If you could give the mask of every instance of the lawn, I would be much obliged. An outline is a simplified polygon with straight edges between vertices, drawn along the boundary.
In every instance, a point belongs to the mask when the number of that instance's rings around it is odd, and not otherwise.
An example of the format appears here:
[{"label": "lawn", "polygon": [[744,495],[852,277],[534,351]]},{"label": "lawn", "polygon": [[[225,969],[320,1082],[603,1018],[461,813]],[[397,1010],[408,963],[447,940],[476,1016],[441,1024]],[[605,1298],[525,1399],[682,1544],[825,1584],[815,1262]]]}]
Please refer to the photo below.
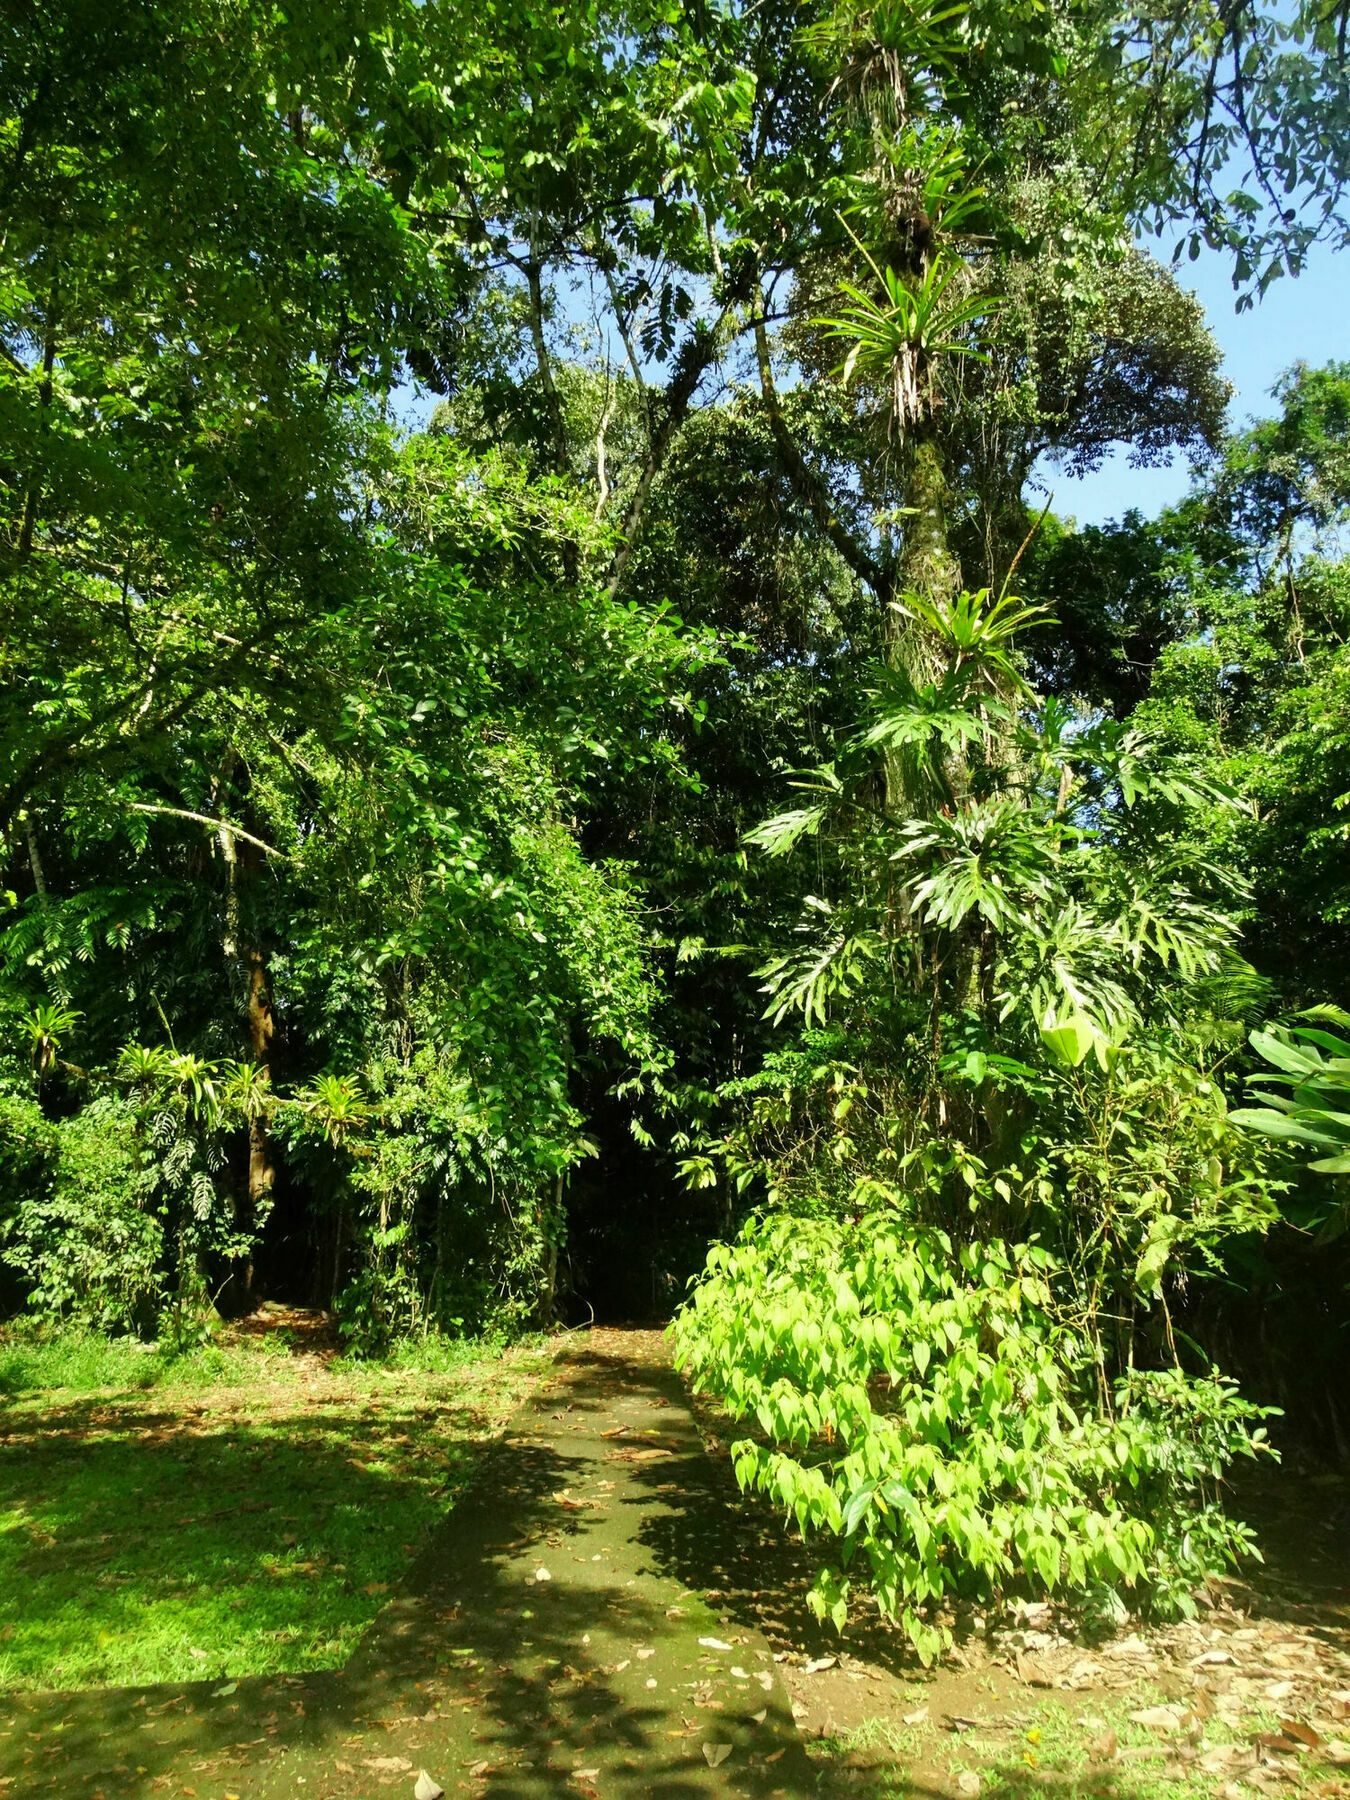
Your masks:
[{"label": "lawn", "polygon": [[0,1688],[69,1688],[312,1669],[341,1664],[481,1455],[551,1358],[544,1349],[480,1350],[460,1346],[388,1367],[352,1365],[299,1348],[283,1332],[231,1340],[169,1363],[136,1344],[67,1339],[44,1345],[0,1337]]}]

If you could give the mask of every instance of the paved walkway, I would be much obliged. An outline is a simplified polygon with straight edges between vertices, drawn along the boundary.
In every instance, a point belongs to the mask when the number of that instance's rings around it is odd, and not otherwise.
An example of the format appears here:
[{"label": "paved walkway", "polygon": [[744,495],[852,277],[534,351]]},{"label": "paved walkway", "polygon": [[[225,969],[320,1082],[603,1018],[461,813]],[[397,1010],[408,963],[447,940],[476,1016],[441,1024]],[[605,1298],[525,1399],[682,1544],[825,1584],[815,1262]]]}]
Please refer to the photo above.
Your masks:
[{"label": "paved walkway", "polygon": [[61,1695],[25,1695],[0,1704],[10,1736],[0,1737],[0,1797],[48,1793],[111,1800],[182,1794],[200,1800],[364,1800],[412,1793],[422,1770],[448,1795],[520,1800],[557,1796],[676,1800],[703,1794],[804,1797],[816,1788],[766,1642],[742,1623],[727,1623],[703,1595],[737,1553],[735,1517],[724,1503],[677,1378],[662,1361],[643,1358],[615,1333],[613,1352],[569,1352],[488,1459],[345,1669],[331,1674]]}]

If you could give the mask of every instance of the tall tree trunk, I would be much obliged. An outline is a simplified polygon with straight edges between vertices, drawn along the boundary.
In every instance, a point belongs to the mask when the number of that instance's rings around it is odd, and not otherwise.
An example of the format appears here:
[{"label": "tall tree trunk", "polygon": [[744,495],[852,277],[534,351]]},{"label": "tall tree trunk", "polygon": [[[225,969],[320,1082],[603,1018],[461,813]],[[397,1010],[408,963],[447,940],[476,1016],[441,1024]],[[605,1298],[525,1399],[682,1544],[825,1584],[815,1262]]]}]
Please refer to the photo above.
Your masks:
[{"label": "tall tree trunk", "polygon": [[[243,904],[245,887],[257,870],[258,854],[248,838],[237,835],[230,823],[222,819],[217,829],[217,841],[226,871],[225,927],[221,945],[232,980],[242,978],[245,1023],[254,1069],[270,1083],[274,1018],[267,963]],[[237,1235],[253,1240],[270,1206],[275,1176],[266,1117],[257,1114],[249,1119],[247,1176],[244,1191],[235,1193],[234,1222]],[[230,1310],[238,1315],[252,1311],[258,1302],[252,1249],[234,1258],[226,1291]],[[239,761],[233,749],[228,751],[218,784],[218,802],[223,802],[224,792]]]},{"label": "tall tree trunk", "polygon": [[23,815],[23,825],[31,872],[38,904],[41,908],[46,908],[49,903],[48,890],[38,842],[31,814],[27,809]]}]

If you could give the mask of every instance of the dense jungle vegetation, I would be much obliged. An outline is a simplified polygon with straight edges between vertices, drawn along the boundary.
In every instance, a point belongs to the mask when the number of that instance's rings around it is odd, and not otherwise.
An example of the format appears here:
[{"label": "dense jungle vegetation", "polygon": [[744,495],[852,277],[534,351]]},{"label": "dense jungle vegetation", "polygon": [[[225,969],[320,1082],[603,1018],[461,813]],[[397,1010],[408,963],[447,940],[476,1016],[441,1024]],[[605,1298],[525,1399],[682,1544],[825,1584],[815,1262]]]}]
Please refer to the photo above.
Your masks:
[{"label": "dense jungle vegetation", "polygon": [[[1054,1588],[1098,1609],[1174,1608],[1246,1541],[1218,1500],[1222,1468],[1283,1432],[1343,1456],[1350,1141],[1350,562],[1350,365],[1291,366],[1259,425],[1233,421],[1218,351],[1184,277],[1186,251],[1221,249],[1249,301],[1342,225],[1350,124],[1343,5],[1087,0],[622,0],[539,7],[522,0],[127,0],[11,6],[0,30],[0,571],[4,703],[0,726],[0,1298],[8,1315],[185,1345],[267,1296],[334,1310],[354,1350],[674,1305],[681,1361],[748,1425],[737,1471],[828,1545],[814,1603],[838,1619],[861,1586],[933,1656],[942,1599]],[[1193,491],[1164,515],[1081,529],[1053,508],[1054,471],[1089,471],[1120,446],[1140,465],[1190,457]]]}]

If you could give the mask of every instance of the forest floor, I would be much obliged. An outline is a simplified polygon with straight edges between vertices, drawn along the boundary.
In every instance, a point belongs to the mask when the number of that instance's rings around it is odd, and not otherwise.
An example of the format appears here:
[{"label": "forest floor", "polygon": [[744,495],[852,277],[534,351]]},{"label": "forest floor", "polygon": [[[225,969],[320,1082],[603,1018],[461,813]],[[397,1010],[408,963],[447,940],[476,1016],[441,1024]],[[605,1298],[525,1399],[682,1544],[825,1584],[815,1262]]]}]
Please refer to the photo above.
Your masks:
[{"label": "forest floor", "polygon": [[[0,1419],[8,1595],[21,1601],[0,1632],[0,1796],[55,1793],[113,1800],[180,1794],[204,1800],[346,1800],[412,1792],[422,1770],[449,1794],[503,1800],[541,1796],[850,1795],[895,1799],[1249,1800],[1262,1791],[1350,1796],[1350,1547],[1345,1486],[1284,1470],[1241,1496],[1266,1548],[1267,1565],[1212,1589],[1196,1621],[1086,1640],[1050,1608],[1027,1608],[1007,1630],[986,1633],[971,1619],[950,1662],[925,1674],[892,1633],[860,1618],[842,1641],[804,1614],[810,1557],[763,1508],[735,1496],[724,1446],[732,1433],[704,1408],[693,1415],[657,1332],[591,1332],[564,1339],[555,1364],[535,1350],[448,1370],[349,1371],[296,1320],[273,1386],[164,1386],[141,1396],[21,1394]],[[522,1391],[531,1395],[485,1458],[482,1443]],[[475,1458],[480,1468],[447,1518],[434,1522]],[[64,1692],[28,1691],[58,1666]],[[175,1679],[134,1688],[146,1666]]]}]

